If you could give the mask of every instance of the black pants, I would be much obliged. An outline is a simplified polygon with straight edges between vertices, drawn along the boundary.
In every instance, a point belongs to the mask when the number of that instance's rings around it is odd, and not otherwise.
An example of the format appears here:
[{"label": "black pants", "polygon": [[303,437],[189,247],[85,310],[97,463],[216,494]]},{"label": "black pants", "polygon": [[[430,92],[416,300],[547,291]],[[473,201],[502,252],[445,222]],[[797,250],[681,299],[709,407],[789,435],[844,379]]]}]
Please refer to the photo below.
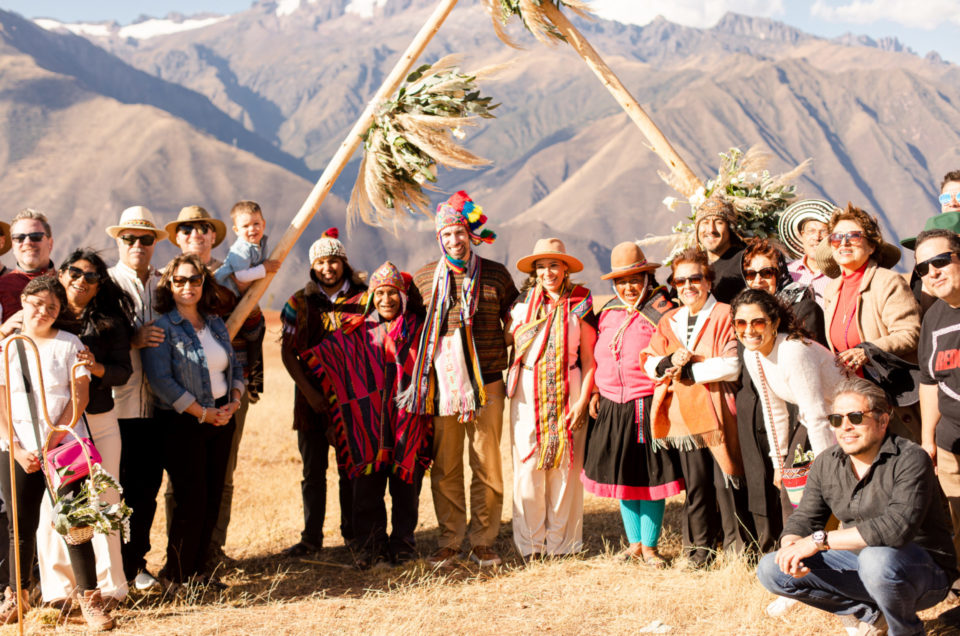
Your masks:
[{"label": "black pants", "polygon": [[[162,575],[175,582],[181,582],[193,575],[201,574],[205,555],[219,513],[226,467],[235,426],[233,418],[224,426],[199,423],[195,417],[168,410],[158,410],[155,416],[158,429],[163,431],[163,460],[173,489],[174,507],[168,534],[167,559]],[[222,407],[223,399],[216,404]]]},{"label": "black pants", "polygon": [[121,547],[125,575],[128,580],[133,579],[139,571],[146,568],[145,556],[150,550],[150,532],[156,510],[156,499],[161,485],[163,472],[163,454],[158,451],[158,430],[154,418],[118,419],[122,443],[119,481],[124,490],[124,499],[133,511],[130,521],[130,538],[128,543],[123,543]]},{"label": "black pants", "polygon": [[[8,579],[10,588],[16,590],[15,554],[18,549],[21,557],[21,572],[20,581],[21,589],[28,589],[36,547],[36,532],[39,524],[41,503],[47,495],[46,480],[41,472],[27,473],[15,462],[15,467],[17,516],[19,537],[19,547],[14,541],[14,531],[12,521],[12,512],[7,516],[10,521],[8,528],[9,539],[8,562],[10,563]],[[68,553],[72,570],[80,592],[97,589],[95,554],[90,541],[77,546],[67,544]],[[10,453],[0,451],[0,486],[5,502],[13,501],[9,470]],[[83,483],[82,478],[62,488],[61,493],[78,491]]]},{"label": "black pants", "polygon": [[679,452],[681,467],[686,486],[686,496],[683,507],[683,546],[688,558],[697,563],[703,563],[712,559],[713,552],[722,541],[723,550],[742,551],[745,545],[738,509],[746,510],[745,487],[738,490],[724,486],[724,476],[708,448]]},{"label": "black pants", "polygon": [[[298,445],[303,464],[301,487],[304,515],[304,529],[301,535],[301,540],[318,548],[323,545],[323,528],[325,517],[327,488],[326,473],[329,463],[329,453],[330,445],[324,430],[319,427],[313,427],[297,431]],[[340,530],[345,542],[349,544],[353,542],[355,535],[353,527],[353,501],[352,486],[344,471],[339,471],[339,499],[341,515]]]},{"label": "black pants", "polygon": [[[399,478],[389,467],[370,474],[362,474],[350,480],[353,493],[353,525],[358,549],[368,554],[396,555],[413,552],[415,548],[414,533],[417,525],[419,497],[424,472],[418,466],[412,483],[408,483]],[[392,529],[388,540],[385,495],[388,486],[392,502],[392,511],[391,515]]]}]

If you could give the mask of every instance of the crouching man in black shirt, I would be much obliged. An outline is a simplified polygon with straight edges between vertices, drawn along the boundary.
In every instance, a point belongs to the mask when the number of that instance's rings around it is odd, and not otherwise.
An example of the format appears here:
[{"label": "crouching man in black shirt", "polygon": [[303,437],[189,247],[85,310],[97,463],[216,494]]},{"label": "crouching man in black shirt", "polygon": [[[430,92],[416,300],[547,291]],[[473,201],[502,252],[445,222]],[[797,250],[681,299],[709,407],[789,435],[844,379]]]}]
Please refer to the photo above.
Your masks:
[{"label": "crouching man in black shirt", "polygon": [[[883,634],[887,626],[891,635],[923,634],[923,625],[916,612],[934,606],[945,598],[957,574],[956,557],[930,457],[918,445],[888,432],[890,405],[884,392],[865,379],[853,377],[839,383],[828,422],[834,427],[838,444],[819,455],[813,463],[799,507],[787,521],[778,552],[766,555],[758,566],[758,579],[769,591],[841,616],[849,627],[858,626],[860,634]],[[824,527],[832,513],[841,521],[841,529],[825,532]]]}]

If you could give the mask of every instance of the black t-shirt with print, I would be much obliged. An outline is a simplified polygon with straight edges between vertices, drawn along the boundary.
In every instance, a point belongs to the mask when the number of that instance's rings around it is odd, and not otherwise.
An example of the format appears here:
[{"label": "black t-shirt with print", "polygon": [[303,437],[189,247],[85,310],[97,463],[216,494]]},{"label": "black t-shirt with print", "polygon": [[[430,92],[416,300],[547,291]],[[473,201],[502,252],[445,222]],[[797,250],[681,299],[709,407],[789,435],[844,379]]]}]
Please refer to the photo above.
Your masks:
[{"label": "black t-shirt with print", "polygon": [[919,361],[921,373],[921,384],[938,384],[939,407],[941,418],[936,430],[936,446],[960,455],[960,308],[954,309],[942,300],[937,300],[924,315],[919,346]]}]

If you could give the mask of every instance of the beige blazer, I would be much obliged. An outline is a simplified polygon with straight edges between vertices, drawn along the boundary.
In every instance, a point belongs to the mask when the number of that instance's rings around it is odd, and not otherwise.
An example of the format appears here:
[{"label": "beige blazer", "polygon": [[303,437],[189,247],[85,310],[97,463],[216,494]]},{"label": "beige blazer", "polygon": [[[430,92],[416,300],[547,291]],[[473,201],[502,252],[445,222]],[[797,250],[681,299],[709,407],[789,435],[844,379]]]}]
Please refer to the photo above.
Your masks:
[{"label": "beige blazer", "polygon": [[[904,278],[891,270],[878,267],[875,261],[871,258],[863,275],[855,316],[857,330],[862,342],[870,342],[882,350],[911,362],[916,362],[919,337],[921,326],[919,305]],[[837,310],[842,278],[836,278],[828,284],[824,294],[824,316],[829,341],[830,325]],[[834,350],[833,342],[829,342],[830,348]]]}]

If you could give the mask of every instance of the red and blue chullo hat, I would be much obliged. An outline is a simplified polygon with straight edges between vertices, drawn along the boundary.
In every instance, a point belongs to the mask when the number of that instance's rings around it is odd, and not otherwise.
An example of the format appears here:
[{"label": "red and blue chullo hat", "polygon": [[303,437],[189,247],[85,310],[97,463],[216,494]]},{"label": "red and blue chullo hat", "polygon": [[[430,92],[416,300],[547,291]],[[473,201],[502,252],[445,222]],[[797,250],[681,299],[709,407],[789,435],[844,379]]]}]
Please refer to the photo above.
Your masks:
[{"label": "red and blue chullo hat", "polygon": [[459,191],[438,206],[435,219],[437,238],[443,229],[452,225],[462,225],[466,228],[471,241],[475,245],[494,242],[496,235],[493,231],[481,228],[486,223],[487,218],[480,206],[474,203],[465,191]]}]

